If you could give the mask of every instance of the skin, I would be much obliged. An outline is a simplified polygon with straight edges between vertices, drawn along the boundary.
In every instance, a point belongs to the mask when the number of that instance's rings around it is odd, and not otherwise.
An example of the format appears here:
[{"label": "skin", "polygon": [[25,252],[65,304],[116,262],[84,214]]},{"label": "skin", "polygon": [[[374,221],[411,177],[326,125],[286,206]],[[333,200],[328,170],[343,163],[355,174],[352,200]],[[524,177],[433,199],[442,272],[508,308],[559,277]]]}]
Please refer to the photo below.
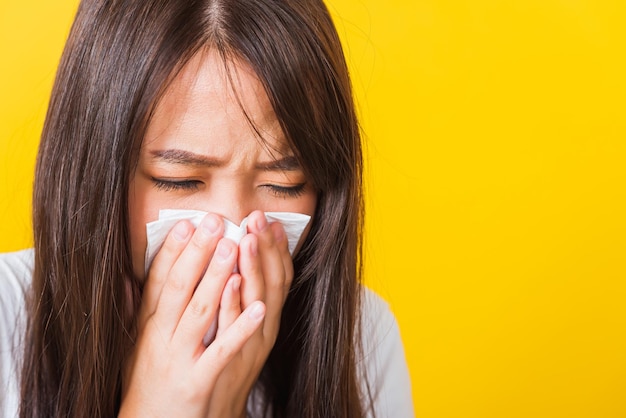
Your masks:
[{"label": "skin", "polygon": [[[176,77],[159,103],[149,125],[129,191],[130,231],[134,273],[139,277],[143,276],[146,241],[145,224],[158,218],[159,209],[197,209],[210,212],[196,230],[188,221],[179,222],[170,233],[153,262],[145,282],[142,304],[139,314],[137,343],[125,366],[123,398],[120,416],[244,417],[247,397],[276,339],[283,305],[293,278],[293,268],[284,231],[280,223],[267,224],[262,211],[287,211],[314,215],[316,194],[290,150],[262,86],[249,67],[236,59],[229,63],[230,81],[221,58],[212,49],[197,54]],[[250,219],[247,234],[238,245],[223,237],[223,217],[239,224],[246,215]],[[216,314],[219,323],[216,339],[207,347],[201,342]],[[261,142],[246,115],[264,138]],[[232,273],[236,263],[240,273]]]}]

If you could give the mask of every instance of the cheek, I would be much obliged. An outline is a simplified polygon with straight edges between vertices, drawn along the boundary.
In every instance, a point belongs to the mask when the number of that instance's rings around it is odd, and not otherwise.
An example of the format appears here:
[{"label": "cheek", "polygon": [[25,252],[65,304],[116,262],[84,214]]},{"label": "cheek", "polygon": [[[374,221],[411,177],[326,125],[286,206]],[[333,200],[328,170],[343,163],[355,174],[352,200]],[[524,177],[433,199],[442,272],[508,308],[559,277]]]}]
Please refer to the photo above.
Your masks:
[{"label": "cheek", "polygon": [[313,195],[308,195],[303,197],[302,201],[298,203],[297,207],[291,211],[306,214],[312,217],[315,211],[317,200],[316,195],[312,194]]},{"label": "cheek", "polygon": [[281,207],[275,209],[271,208],[266,211],[279,211],[292,212],[304,214],[308,215],[312,217],[314,215],[317,203],[317,193],[311,187],[304,192],[304,194],[295,199],[279,200]]}]

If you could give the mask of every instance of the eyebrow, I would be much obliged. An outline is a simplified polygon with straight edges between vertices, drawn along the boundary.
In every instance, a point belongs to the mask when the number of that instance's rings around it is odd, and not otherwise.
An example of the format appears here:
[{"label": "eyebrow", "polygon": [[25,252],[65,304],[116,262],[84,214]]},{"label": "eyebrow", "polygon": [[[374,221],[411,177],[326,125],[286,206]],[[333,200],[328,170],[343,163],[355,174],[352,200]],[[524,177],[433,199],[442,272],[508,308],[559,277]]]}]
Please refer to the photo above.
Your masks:
[{"label": "eyebrow", "polygon": [[[210,168],[222,166],[226,163],[222,160],[184,150],[174,149],[168,149],[166,150],[153,150],[149,152],[153,159],[173,164],[206,167]],[[260,162],[255,165],[255,169],[265,171],[296,171],[301,169],[301,165],[296,157],[291,154],[282,158],[265,162]]]},{"label": "eyebrow", "polygon": [[177,164],[195,166],[214,167],[222,165],[224,162],[217,159],[202,155],[183,150],[175,149],[169,149],[165,150],[153,150],[149,152],[153,159],[173,164]]},{"label": "eyebrow", "polygon": [[266,162],[258,163],[255,167],[256,169],[264,171],[296,171],[301,169],[301,165],[296,157],[292,155],[290,155],[282,158]]}]

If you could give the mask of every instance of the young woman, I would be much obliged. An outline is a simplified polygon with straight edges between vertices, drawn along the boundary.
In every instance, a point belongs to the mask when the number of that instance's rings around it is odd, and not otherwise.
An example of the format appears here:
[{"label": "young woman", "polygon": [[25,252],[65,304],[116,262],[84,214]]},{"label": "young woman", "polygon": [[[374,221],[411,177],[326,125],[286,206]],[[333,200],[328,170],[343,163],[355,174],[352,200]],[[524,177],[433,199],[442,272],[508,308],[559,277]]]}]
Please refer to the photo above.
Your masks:
[{"label": "young woman", "polygon": [[[59,67],[39,151],[33,193],[35,249],[0,256],[0,375],[6,391],[0,395],[1,416],[44,417],[174,416],[179,417],[310,417],[413,416],[409,381],[397,326],[387,306],[360,284],[362,211],[360,138],[348,75],[339,40],[325,5],[318,0],[85,0],[81,4]],[[196,228],[188,220],[176,223],[149,267],[144,264],[147,243],[146,224],[157,219],[161,209],[195,209],[209,212]],[[291,259],[281,222],[268,223],[263,211],[298,212],[312,217]],[[224,219],[237,223],[248,217],[247,235],[238,244],[224,237]],[[207,341],[205,336],[214,321],[218,324],[215,338]]]}]

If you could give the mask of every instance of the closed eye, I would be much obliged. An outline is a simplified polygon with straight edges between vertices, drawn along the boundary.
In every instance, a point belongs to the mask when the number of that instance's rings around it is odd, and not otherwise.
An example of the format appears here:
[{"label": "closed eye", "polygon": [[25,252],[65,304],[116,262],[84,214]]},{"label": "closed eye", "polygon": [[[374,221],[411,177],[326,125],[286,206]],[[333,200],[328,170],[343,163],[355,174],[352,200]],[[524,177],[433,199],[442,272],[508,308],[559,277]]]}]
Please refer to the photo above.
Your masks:
[{"label": "closed eye", "polygon": [[273,184],[268,184],[261,186],[268,189],[271,193],[277,197],[286,198],[296,198],[302,195],[305,191],[306,183],[302,183],[292,186],[281,186]]},{"label": "closed eye", "polygon": [[179,180],[181,181],[159,179],[152,177],[153,182],[155,187],[160,190],[167,191],[181,190],[186,191],[193,191],[198,190],[202,182],[198,180]]}]

